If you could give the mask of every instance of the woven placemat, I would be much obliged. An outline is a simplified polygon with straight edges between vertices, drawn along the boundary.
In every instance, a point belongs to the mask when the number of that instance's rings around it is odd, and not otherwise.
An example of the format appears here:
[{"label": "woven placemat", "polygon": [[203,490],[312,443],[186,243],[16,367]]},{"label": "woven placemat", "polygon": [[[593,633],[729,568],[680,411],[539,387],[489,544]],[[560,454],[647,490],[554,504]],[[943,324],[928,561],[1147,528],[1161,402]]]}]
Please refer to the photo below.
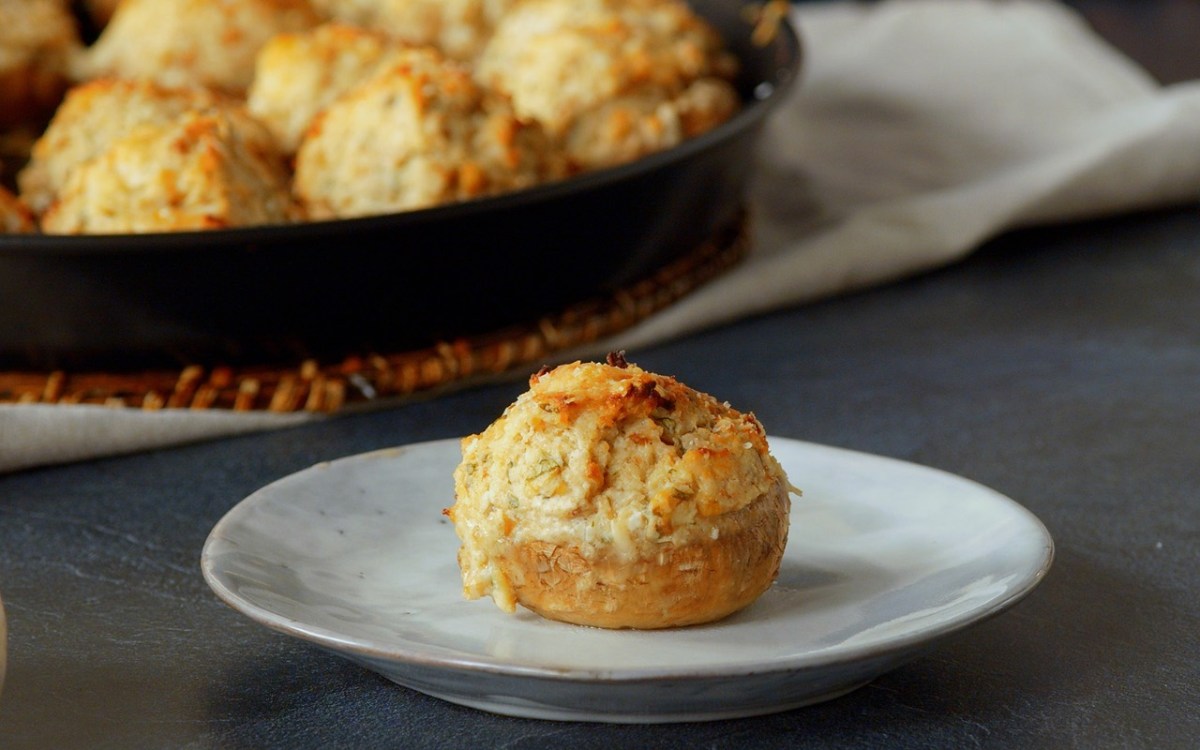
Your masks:
[{"label": "woven placemat", "polygon": [[152,410],[166,408],[215,409],[238,411],[303,412],[332,412],[360,403],[416,396],[542,363],[556,353],[583,346],[622,331],[662,309],[729,269],[745,255],[749,245],[748,221],[744,215],[728,229],[653,274],[606,297],[587,300],[523,326],[518,326],[480,336],[440,342],[428,348],[396,353],[368,353],[348,356],[334,363],[309,360],[291,364],[236,367],[196,364],[181,369],[130,373],[81,372],[0,372],[0,403],[89,404]]}]

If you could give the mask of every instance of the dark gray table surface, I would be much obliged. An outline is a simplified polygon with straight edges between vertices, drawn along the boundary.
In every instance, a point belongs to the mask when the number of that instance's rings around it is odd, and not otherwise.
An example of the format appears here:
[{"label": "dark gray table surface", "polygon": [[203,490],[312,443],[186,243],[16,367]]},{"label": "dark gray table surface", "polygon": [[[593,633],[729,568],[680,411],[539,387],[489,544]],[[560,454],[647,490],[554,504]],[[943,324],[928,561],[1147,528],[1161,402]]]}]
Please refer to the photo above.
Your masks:
[{"label": "dark gray table surface", "polygon": [[849,695],[824,704],[755,719],[663,726],[625,726],[543,722],[490,715],[414,693],[303,642],[266,630],[217,601],[198,572],[200,549],[212,525],[240,499],[267,482],[322,460],[408,442],[458,435],[484,427],[523,387],[519,382],[504,383],[380,412],[348,416],[300,428],[0,477],[0,586],[11,626],[9,679],[0,700],[0,748],[17,748],[644,747],[648,748],[869,747],[1191,748],[1200,741],[1200,208],[1010,235],[954,267],[880,289],[763,317],[638,352],[630,358],[758,413],[772,433],[907,459],[973,478],[1019,500],[1045,522],[1057,542],[1057,559],[1046,581],[1018,606]]}]

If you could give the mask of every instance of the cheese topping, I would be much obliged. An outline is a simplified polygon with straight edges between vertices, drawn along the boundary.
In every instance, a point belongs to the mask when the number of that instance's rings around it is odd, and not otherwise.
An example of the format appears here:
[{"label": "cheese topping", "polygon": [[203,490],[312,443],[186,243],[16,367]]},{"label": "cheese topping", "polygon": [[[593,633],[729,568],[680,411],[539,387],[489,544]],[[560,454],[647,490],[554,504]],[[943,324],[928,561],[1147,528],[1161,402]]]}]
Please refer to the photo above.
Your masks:
[{"label": "cheese topping", "polygon": [[490,563],[510,546],[534,541],[577,547],[584,559],[614,555],[623,560],[654,557],[661,545],[714,539],[714,519],[747,506],[785,476],[781,467],[769,453],[764,430],[754,415],[741,413],[666,376],[649,373],[637,367],[577,362],[531,378],[530,387],[485,432],[463,439],[463,459],[455,473],[456,503],[450,511],[463,544],[460,558],[465,592],[470,599],[490,594],[509,612],[515,606],[511,583]]}]

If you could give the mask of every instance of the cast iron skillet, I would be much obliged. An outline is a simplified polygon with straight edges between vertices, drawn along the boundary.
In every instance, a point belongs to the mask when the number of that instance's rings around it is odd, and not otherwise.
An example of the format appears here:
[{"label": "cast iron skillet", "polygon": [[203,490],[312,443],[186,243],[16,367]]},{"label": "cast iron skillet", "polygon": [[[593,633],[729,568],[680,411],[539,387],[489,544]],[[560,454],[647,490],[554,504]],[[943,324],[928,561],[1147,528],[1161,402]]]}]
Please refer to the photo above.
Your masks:
[{"label": "cast iron skillet", "polygon": [[738,85],[745,107],[734,119],[694,140],[630,164],[507,195],[394,215],[283,226],[169,234],[77,237],[0,236],[0,368],[136,368],[185,364],[264,363],[404,350],[528,321],[640,278],[717,233],[738,216],[763,120],[797,76],[801,54],[795,32],[785,25],[766,48],[753,45],[740,0],[702,0],[693,6],[719,29],[742,64]]}]

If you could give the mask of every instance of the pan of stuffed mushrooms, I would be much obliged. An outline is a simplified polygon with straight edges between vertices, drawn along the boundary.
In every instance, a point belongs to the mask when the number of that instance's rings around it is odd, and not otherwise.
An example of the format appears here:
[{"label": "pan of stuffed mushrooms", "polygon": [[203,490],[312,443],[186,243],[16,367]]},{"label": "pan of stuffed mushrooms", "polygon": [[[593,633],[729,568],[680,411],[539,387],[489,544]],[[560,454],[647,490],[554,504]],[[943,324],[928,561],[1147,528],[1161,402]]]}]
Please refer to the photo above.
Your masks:
[{"label": "pan of stuffed mushrooms", "polygon": [[[6,144],[7,169],[0,173],[0,368],[136,368],[200,362],[250,363],[410,349],[524,323],[640,279],[739,223],[761,125],[798,75],[801,46],[776,6],[723,0],[187,0],[9,0],[0,7],[0,144]],[[25,144],[15,161],[11,143]]]}]

